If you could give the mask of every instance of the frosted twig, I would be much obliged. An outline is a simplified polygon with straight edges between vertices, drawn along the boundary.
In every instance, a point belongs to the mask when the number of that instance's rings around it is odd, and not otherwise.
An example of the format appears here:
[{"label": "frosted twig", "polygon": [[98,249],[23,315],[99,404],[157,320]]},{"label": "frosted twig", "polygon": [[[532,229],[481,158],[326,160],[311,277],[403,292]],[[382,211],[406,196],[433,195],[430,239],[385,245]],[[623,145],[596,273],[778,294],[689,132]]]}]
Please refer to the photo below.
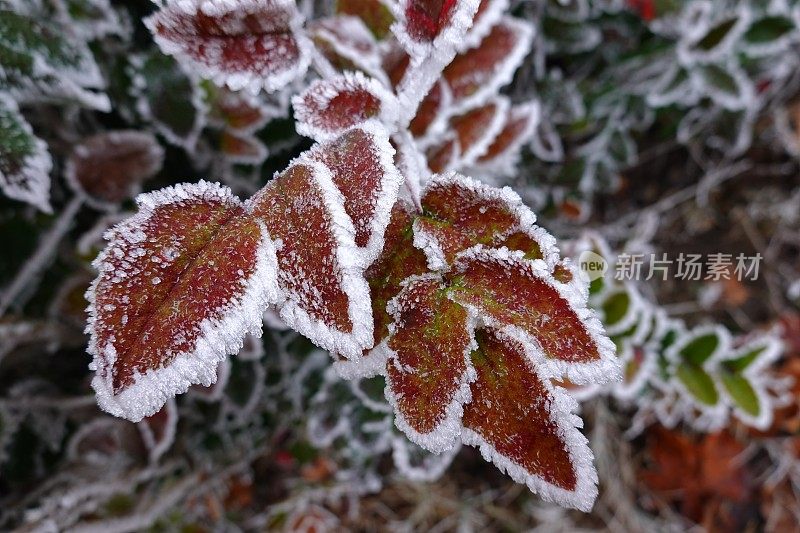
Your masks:
[{"label": "frosted twig", "polygon": [[0,298],[0,316],[3,316],[12,304],[21,307],[24,302],[17,299],[20,295],[50,262],[57,246],[70,229],[71,223],[83,204],[83,199],[78,196],[74,196],[57,218],[48,232],[40,241],[38,248],[19,271],[14,279],[3,292]]}]

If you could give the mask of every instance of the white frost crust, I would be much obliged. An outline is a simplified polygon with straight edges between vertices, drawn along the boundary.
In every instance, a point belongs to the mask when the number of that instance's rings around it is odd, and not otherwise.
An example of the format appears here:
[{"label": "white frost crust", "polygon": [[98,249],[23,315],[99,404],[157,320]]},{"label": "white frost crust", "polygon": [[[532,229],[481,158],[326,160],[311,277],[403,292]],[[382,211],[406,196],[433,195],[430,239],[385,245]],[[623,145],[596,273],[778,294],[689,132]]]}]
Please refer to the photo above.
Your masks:
[{"label": "white frost crust", "polygon": [[[497,201],[505,205],[510,211],[516,215],[518,222],[508,233],[521,232],[526,234],[539,244],[545,262],[550,272],[559,261],[559,251],[556,245],[556,239],[545,230],[536,224],[536,215],[525,205],[520,197],[514,190],[507,186],[500,188],[487,185],[478,180],[463,175],[453,171],[443,173],[432,176],[426,185],[423,196],[429,191],[438,187],[444,187],[455,185],[467,190],[488,201]],[[444,261],[443,253],[441,256],[428,256],[428,261],[437,264]],[[420,243],[425,244],[433,237],[427,236],[420,236]],[[427,256],[427,249],[432,252],[436,250],[423,248]],[[414,244],[417,244],[416,231]],[[501,238],[508,235],[500,235]]]},{"label": "white frost crust", "polygon": [[565,300],[580,320],[589,336],[595,343],[599,356],[598,360],[585,363],[572,362],[546,357],[538,341],[531,335],[518,327],[498,322],[490,317],[483,315],[479,309],[467,304],[460,304],[469,309],[476,316],[480,316],[487,325],[496,329],[502,329],[508,334],[533,347],[534,353],[543,355],[541,360],[537,361],[537,368],[544,377],[552,379],[566,378],[573,383],[580,385],[592,383],[599,384],[621,381],[622,377],[622,369],[620,361],[616,354],[616,346],[606,335],[602,324],[594,310],[587,307],[582,291],[578,290],[572,285],[566,285],[558,282],[553,278],[550,270],[542,260],[525,260],[523,252],[510,250],[504,247],[498,248],[488,248],[479,244],[459,253],[455,261],[456,272],[463,272],[466,268],[463,262],[473,260],[485,262],[489,261],[518,268],[524,273],[547,283]]},{"label": "white frost crust", "polygon": [[[586,438],[579,430],[583,425],[583,421],[576,415],[577,403],[566,391],[552,384],[549,377],[541,372],[538,362],[544,358],[544,354],[538,353],[538,349],[526,342],[520,342],[525,350],[530,369],[539,379],[552,398],[549,411],[561,439],[570,457],[576,477],[576,487],[573,492],[554,485],[527,470],[499,452],[476,431],[466,428],[462,430],[462,442],[467,445],[477,447],[484,459],[491,462],[517,482],[525,485],[544,500],[587,512],[591,510],[598,493],[598,476],[593,463],[594,457]],[[514,334],[508,332],[505,328],[496,332],[500,338],[507,337],[513,342],[521,340]]]},{"label": "white frost crust", "polygon": [[407,22],[405,14],[405,7],[409,0],[390,3],[390,8],[395,19],[390,29],[398,41],[411,57],[411,67],[419,66],[429,56],[436,54],[445,55],[454,54],[471,27],[476,13],[480,4],[480,0],[467,0],[457,2],[453,9],[449,25],[441,30],[437,36],[430,42],[422,42],[414,40],[407,30]]},{"label": "white frost crust", "polygon": [[222,152],[223,157],[230,163],[250,165],[259,165],[265,161],[269,155],[269,149],[258,138],[252,135],[246,134],[241,135],[229,130],[226,134],[253,148],[253,153],[248,153],[242,154]]},{"label": "white frost crust", "polygon": [[[279,90],[305,74],[311,61],[314,45],[304,32],[303,26],[304,20],[293,0],[174,0],[167,3],[157,12],[143,20],[144,24],[153,35],[154,40],[165,54],[173,56],[190,70],[220,86],[226,86],[234,91],[247,90],[253,94],[258,93],[262,88],[271,93]],[[216,61],[220,59],[212,54],[205,58],[208,62],[200,62],[186,52],[183,43],[170,40],[158,34],[156,30],[159,21],[168,26],[175,25],[170,19],[177,11],[190,16],[200,13],[213,17],[220,17],[230,14],[246,15],[256,13],[265,8],[283,9],[288,19],[286,31],[291,34],[297,43],[298,57],[294,64],[285,66],[281,71],[272,74],[245,70],[229,71],[223,70]],[[209,47],[218,56],[220,50]]]},{"label": "white frost crust", "polygon": [[[468,312],[466,328],[471,340],[464,352],[465,371],[459,381],[459,386],[444,411],[444,417],[432,431],[427,433],[420,433],[409,424],[399,407],[399,398],[393,390],[391,376],[386,372],[385,396],[395,413],[394,421],[397,428],[401,431],[413,442],[426,450],[436,454],[442,453],[453,448],[457,443],[462,431],[463,406],[469,403],[472,399],[470,384],[477,379],[477,374],[472,364],[470,355],[478,346],[474,335],[476,324],[476,317]],[[403,326],[399,322],[399,300],[408,287],[420,280],[442,280],[436,273],[411,276],[402,282],[403,289],[391,300],[387,304],[387,312],[395,321],[389,325],[389,340],[396,329]],[[387,344],[386,350],[389,354],[386,366],[392,365],[402,372],[408,372],[408,369],[402,368],[398,362],[396,353]]]},{"label": "white frost crust", "polygon": [[485,105],[494,105],[494,113],[488,124],[483,128],[481,137],[464,151],[463,146],[459,166],[468,166],[474,164],[480,156],[484,155],[496,138],[501,132],[505,124],[510,105],[508,98],[504,96],[495,96],[488,101]]},{"label": "white frost crust", "polygon": [[[678,43],[676,49],[678,61],[683,65],[691,66],[698,63],[710,63],[718,61],[731,54],[734,46],[750,25],[752,16],[749,9],[724,10],[715,10],[711,2],[704,1],[691,4],[684,10],[682,23],[685,30]],[[701,50],[695,47],[715,26],[730,18],[735,18],[736,21],[719,43],[709,50]]]},{"label": "white frost crust", "polygon": [[385,374],[387,361],[391,353],[387,345],[385,338],[381,343],[376,346],[365,355],[358,358],[345,360],[336,360],[332,365],[338,377],[348,380],[372,378],[376,376]]},{"label": "white frost crust", "polygon": [[445,255],[436,237],[424,230],[421,225],[419,218],[416,218],[412,224],[413,234],[413,246],[425,253],[428,269],[435,272],[447,271],[449,266],[446,260]]},{"label": "white frost crust", "polygon": [[409,448],[416,445],[409,442],[404,436],[394,436],[391,440],[393,462],[401,474],[411,481],[426,482],[437,481],[448,468],[460,450],[460,445],[453,447],[441,454],[431,454],[423,452],[419,464],[413,464],[412,452]]},{"label": "white frost crust", "polygon": [[[90,336],[88,351],[94,358],[89,368],[96,372],[91,384],[96,393],[99,407],[112,414],[136,422],[157,412],[170,398],[187,391],[191,384],[211,385],[217,380],[217,366],[227,355],[239,352],[245,333],[260,336],[262,325],[261,316],[267,306],[277,302],[280,294],[277,282],[278,266],[274,246],[264,225],[260,223],[262,240],[257,252],[256,264],[253,272],[248,278],[240,280],[242,294],[217,311],[218,317],[205,319],[200,325],[200,333],[192,350],[177,355],[170,365],[134,375],[133,384],[114,395],[112,373],[117,351],[111,343],[101,347],[97,345],[96,322],[97,318],[95,294],[102,274],[97,277],[86,293],[88,318],[87,332]],[[228,189],[217,184],[202,181],[197,184],[181,184],[150,193],[140,195],[137,199],[139,213],[108,231],[106,236],[109,240],[124,232],[139,231],[144,222],[152,216],[156,208],[194,198],[214,199],[229,203],[238,201]],[[105,260],[109,253],[108,247],[93,261],[93,266],[102,273]]]},{"label": "white frost crust", "polygon": [[[341,14],[326,19],[318,20],[319,24],[310,31],[317,37],[328,43],[336,54],[350,61],[355,67],[382,82],[385,86],[389,87],[389,81],[382,66],[379,48],[374,36],[359,17]],[[324,25],[326,23],[337,23],[343,27],[339,29],[353,41],[348,42]],[[359,49],[351,43],[359,41],[366,47],[372,48],[370,52]]]},{"label": "white frost crust", "polygon": [[[643,359],[638,371],[633,379],[629,382],[623,381],[614,385],[612,392],[614,397],[623,402],[629,402],[635,399],[644,388],[650,378],[657,370],[657,353],[647,346],[642,346],[643,355]],[[626,364],[632,359],[634,346],[626,345],[623,353],[620,359]]]},{"label": "white frost crust", "polygon": [[[400,187],[404,179],[394,164],[395,150],[389,141],[388,133],[381,123],[367,122],[353,128],[363,131],[371,137],[382,174],[378,195],[374,207],[373,217],[370,223],[370,237],[365,247],[356,247],[359,252],[358,258],[362,267],[366,269],[377,259],[383,250],[385,233],[387,227],[390,221],[392,208],[397,200]],[[313,148],[309,153],[312,158],[316,151],[324,152],[327,147],[323,145]]]},{"label": "white frost crust", "polygon": [[754,361],[744,369],[741,375],[746,378],[751,385],[758,399],[760,409],[758,417],[754,417],[740,408],[731,396],[728,390],[720,380],[719,385],[722,397],[732,410],[734,416],[747,425],[760,430],[765,430],[771,425],[773,418],[774,403],[768,392],[770,385],[766,369],[782,355],[784,346],[779,336],[772,332],[749,342],[737,349],[731,357],[725,357],[726,360],[741,357],[760,346],[765,346],[764,351],[757,355]]},{"label": "white frost crust", "polygon": [[500,20],[509,7],[509,0],[489,0],[489,5],[478,20],[474,22],[464,37],[457,45],[457,50],[460,54],[469,49],[477,47],[485,37],[489,34],[491,30]]},{"label": "white frost crust", "polygon": [[516,70],[530,51],[535,32],[534,28],[530,23],[514,17],[503,16],[497,24],[508,27],[518,37],[510,53],[499,61],[497,70],[488,82],[480,86],[475,92],[468,96],[454,101],[451,111],[454,115],[479,106],[489,101],[498,92],[500,88],[510,83]]},{"label": "white frost crust", "polygon": [[[366,76],[361,72],[346,72],[334,78],[318,79],[311,83],[306,90],[292,98],[292,103],[295,113],[297,133],[321,142],[332,140],[351,127],[361,125],[383,124],[389,131],[396,131],[400,112],[398,101],[395,95],[386,88],[380,81]],[[332,100],[341,92],[365,91],[376,97],[380,103],[380,110],[378,115],[361,122],[354,122],[342,128],[330,128],[318,117],[317,109],[326,109]]]},{"label": "white frost crust", "polygon": [[522,117],[529,117],[522,131],[506,149],[505,151],[488,160],[476,161],[474,167],[482,173],[504,176],[512,176],[517,170],[522,147],[530,142],[541,120],[541,107],[538,101],[532,101],[512,106],[508,113],[508,117],[503,128],[510,122],[515,121]]},{"label": "white frost crust", "polygon": [[169,398],[163,407],[166,411],[167,417],[163,435],[161,439],[157,440],[155,433],[149,423],[146,419],[136,423],[143,441],[148,451],[149,461],[155,464],[163,454],[167,452],[174,442],[176,433],[178,418],[178,409],[174,398]]},{"label": "white frost crust", "polygon": [[190,390],[190,395],[205,402],[217,402],[222,399],[227,384],[231,373],[231,364],[229,359],[225,358],[219,364],[217,370],[215,383],[205,388],[195,385]]},{"label": "white frost crust", "polygon": [[348,333],[340,331],[311,316],[300,301],[288,291],[281,289],[285,300],[279,304],[280,310],[280,318],[290,327],[307,337],[322,349],[341,354],[348,358],[358,358],[363,350],[372,346],[373,338],[373,322],[369,287],[363,274],[363,261],[360,257],[360,252],[354,241],[355,231],[352,221],[344,209],[344,197],[335,185],[331,172],[325,165],[312,159],[307,151],[292,162],[289,167],[300,165],[311,167],[314,181],[319,189],[325,209],[330,218],[330,229],[337,244],[336,258],[340,271],[340,280],[342,289],[348,296],[348,313],[352,326],[352,332]]},{"label": "white frost crust", "polygon": [[[4,106],[10,116],[16,115],[16,123],[28,136],[34,140],[34,153],[24,158],[24,162],[18,174],[13,176],[8,176],[0,172],[0,189],[10,198],[28,203],[45,213],[49,214],[53,212],[49,199],[50,179],[50,172],[52,168],[52,160],[46,143],[42,140],[35,136],[32,128],[19,111],[17,104],[11,96],[0,93],[3,102],[0,106],[0,113]],[[0,114],[0,125],[4,128],[11,128],[7,125],[4,125]],[[25,183],[24,187],[19,186],[19,182]]]}]

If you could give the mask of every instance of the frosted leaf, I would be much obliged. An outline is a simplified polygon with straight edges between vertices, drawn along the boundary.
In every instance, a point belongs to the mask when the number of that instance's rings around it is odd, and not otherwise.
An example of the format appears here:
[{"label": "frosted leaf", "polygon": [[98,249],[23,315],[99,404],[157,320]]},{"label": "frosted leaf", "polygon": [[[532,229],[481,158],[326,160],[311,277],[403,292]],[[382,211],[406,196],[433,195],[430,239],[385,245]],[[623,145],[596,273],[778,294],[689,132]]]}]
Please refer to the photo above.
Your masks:
[{"label": "frosted leaf", "polygon": [[458,51],[462,52],[471,48],[478,46],[481,42],[503,16],[508,9],[509,5],[509,0],[481,0],[472,25],[467,33],[459,45]]},{"label": "frosted leaf", "polygon": [[268,92],[277,91],[305,73],[309,64],[312,45],[302,30],[302,18],[292,0],[185,0],[168,3],[144,21],[164,53],[173,55],[190,70],[221,85],[226,85],[233,90],[246,89],[254,93],[263,88]]},{"label": "frosted leaf", "polygon": [[516,172],[521,148],[531,140],[538,126],[540,117],[540,105],[535,101],[511,106],[506,115],[504,124],[500,132],[495,138],[484,154],[477,158],[476,164],[482,171],[503,175],[511,175]]},{"label": "frosted leaf", "polygon": [[729,55],[735,45],[749,25],[751,17],[750,10],[746,8],[733,11],[712,9],[709,2],[698,2],[696,6],[691,5],[684,10],[684,23],[687,30],[682,34],[681,39],[677,46],[677,55],[681,63],[685,65],[691,65],[695,63],[708,63],[719,60]]},{"label": "frosted leaf", "polygon": [[143,419],[137,424],[139,431],[148,453],[149,459],[151,463],[156,463],[164,453],[168,451],[174,442],[177,426],[179,416],[177,406],[174,398],[170,398],[166,403],[158,412]]},{"label": "frosted leaf", "polygon": [[466,307],[494,327],[510,327],[521,340],[527,339],[544,357],[536,364],[549,377],[558,378],[565,377],[578,385],[589,382],[600,383],[618,380],[620,375],[620,365],[615,353],[614,344],[605,336],[602,325],[593,312],[586,307],[586,295],[569,286],[556,282],[542,261],[524,259],[524,252],[512,252],[506,248],[490,249],[478,245],[458,255],[453,268],[453,274],[459,280],[448,293],[450,298]]},{"label": "frosted leaf", "polygon": [[308,157],[324,164],[331,171],[333,183],[344,197],[344,210],[352,221],[355,231],[354,239],[364,266],[371,264],[378,256],[383,248],[383,236],[390,219],[392,207],[396,202],[399,188],[403,179],[394,165],[394,149],[389,142],[387,135],[381,126],[367,124],[352,129],[330,142],[316,146],[308,152]]},{"label": "frosted leaf", "polygon": [[453,170],[458,164],[461,152],[458,137],[453,131],[449,135],[443,136],[443,139],[437,144],[431,145],[426,151],[427,164],[430,170],[435,173],[444,173]]},{"label": "frosted leaf", "polygon": [[65,24],[70,24],[72,29],[85,40],[95,40],[109,35],[126,36],[126,31],[129,31],[128,25],[124,25],[120,17],[111,5],[110,0],[59,0],[54,3],[60,17]]},{"label": "frosted leaf", "polygon": [[449,87],[443,80],[438,80],[420,104],[416,114],[409,124],[408,130],[416,139],[419,146],[427,146],[442,135],[447,128],[447,114],[452,101],[452,97]]},{"label": "frosted leaf", "polygon": [[479,45],[458,55],[444,70],[443,77],[450,86],[453,96],[454,107],[459,111],[482,105],[504,85],[511,81],[513,74],[529,51],[533,35],[533,27],[525,21],[509,17],[504,17],[492,29]]},{"label": "frosted leaf", "polygon": [[399,111],[396,97],[377,80],[365,77],[361,72],[343,74],[335,78],[315,80],[303,93],[292,98],[298,133],[320,141],[331,139],[352,126],[364,124],[383,124],[392,129],[396,127]]},{"label": "frosted leaf", "polygon": [[461,449],[460,442],[455,446],[440,454],[434,454],[414,444],[404,437],[398,436],[392,439],[392,456],[395,466],[402,475],[411,481],[430,482],[438,480],[445,472]]},{"label": "frosted leaf", "polygon": [[492,462],[517,482],[523,483],[545,500],[589,512],[597,495],[597,473],[592,463],[593,456],[586,439],[578,429],[583,423],[573,412],[576,406],[575,402],[543,376],[533,362],[540,357],[532,348],[521,343],[505,332],[486,329],[476,332],[478,348],[470,356],[477,376],[471,387],[472,401],[465,406],[462,439],[465,444],[478,447],[485,459]]},{"label": "frosted leaf", "polygon": [[95,91],[104,87],[104,80],[86,43],[78,39],[68,39],[63,31],[45,24],[42,16],[35,16],[9,10],[6,6],[0,5],[0,53],[3,57],[3,67],[0,71],[0,90],[7,92],[22,102],[53,101],[72,101],[84,106],[104,111],[110,110],[110,103],[107,95]]},{"label": "frosted leaf", "polygon": [[179,185],[137,197],[139,213],[114,227],[106,235],[109,244],[93,263],[99,274],[86,296],[89,303],[89,351],[94,357],[91,367],[97,372],[92,382],[100,407],[113,414],[137,421],[158,411],[168,399],[197,383],[208,385],[215,381],[217,365],[226,355],[239,351],[245,333],[261,333],[261,315],[267,305],[278,300],[276,281],[277,261],[272,243],[263,223],[245,215],[245,209],[228,189],[202,181],[195,185]]},{"label": "frosted leaf", "polygon": [[194,150],[198,138],[206,122],[206,109],[197,78],[186,73],[181,65],[171,57],[154,51],[146,55],[133,57],[129,74],[133,80],[131,91],[136,101],[137,112],[146,120],[152,122],[157,132],[165,137],[167,141],[190,151]]},{"label": "frosted leaf", "polygon": [[357,17],[340,15],[316,20],[308,24],[308,31],[317,48],[334,68],[339,72],[359,70],[388,84],[381,63],[381,56],[377,41],[361,19]]},{"label": "frosted leaf", "polygon": [[469,28],[478,9],[479,0],[403,0],[394,8],[397,21],[391,26],[391,30],[402,45],[415,60],[419,60],[429,54],[432,50],[455,49],[463,38]]},{"label": "frosted leaf", "polygon": [[270,105],[264,101],[261,95],[253,95],[244,91],[235,92],[222,87],[214,92],[209,111],[209,119],[214,125],[227,130],[234,131],[238,134],[252,133],[259,130],[274,118],[285,115],[285,111],[280,104],[276,105]]},{"label": "frosted leaf", "polygon": [[435,454],[452,448],[460,434],[463,405],[470,401],[469,384],[475,377],[469,361],[469,354],[475,348],[470,317],[465,309],[447,298],[446,287],[438,276],[427,275],[407,279],[402,290],[388,305],[388,310],[394,321],[389,327],[391,333],[388,342],[388,347],[391,351],[386,366],[386,398],[395,409],[395,424],[414,442]]},{"label": "frosted leaf", "polygon": [[769,391],[769,382],[766,369],[782,354],[782,342],[775,332],[757,334],[754,338],[747,339],[731,353],[720,359],[716,366],[716,374],[723,398],[730,406],[734,416],[746,424],[760,430],[765,430],[772,424],[774,407]]},{"label": "frosted leaf", "polygon": [[87,138],[73,148],[65,167],[65,178],[72,189],[86,198],[87,202],[94,207],[104,210],[112,210],[120,203],[140,193],[142,182],[155,175],[162,167],[164,150],[151,133],[132,130],[119,130],[104,132]]},{"label": "frosted leaf", "polygon": [[700,326],[686,333],[664,352],[670,366],[668,374],[674,376],[671,382],[678,392],[702,414],[721,422],[727,415],[726,405],[721,399],[717,384],[715,384],[712,374],[717,361],[730,351],[731,343],[730,333],[720,326]]},{"label": "frosted leaf", "polygon": [[450,119],[450,124],[458,137],[461,154],[459,164],[465,166],[472,165],[478,158],[486,153],[503,128],[510,105],[507,98],[500,96],[496,96],[487,103]]},{"label": "frosted leaf", "polygon": [[704,93],[720,106],[730,110],[740,110],[752,106],[755,98],[755,89],[750,79],[739,66],[732,63],[724,65],[710,64],[695,67],[692,72],[692,79],[698,91]]},{"label": "frosted leaf", "polygon": [[391,24],[394,22],[394,18],[389,7],[389,2],[382,0],[337,0],[335,4],[337,13],[343,15],[349,15],[357,17],[362,20],[365,25],[377,39],[383,39],[388,35]]},{"label": "frosted leaf", "polygon": [[269,154],[267,147],[256,137],[250,134],[243,134],[231,131],[224,131],[221,135],[219,149],[222,154],[230,163],[253,165],[259,165],[265,161]]},{"label": "frosted leaf", "polygon": [[52,167],[52,161],[46,144],[35,136],[30,125],[21,114],[14,100],[7,95],[0,94],[0,188],[6,196],[28,203],[47,213],[53,212],[49,202],[50,179],[49,174]]},{"label": "frosted leaf", "polygon": [[535,225],[536,217],[522,202],[518,195],[507,187],[499,189],[455,173],[448,173],[433,177],[426,187],[421,200],[424,214],[417,217],[414,223],[414,244],[426,253],[429,268],[433,270],[444,270],[453,262],[458,253],[477,244],[506,247],[524,251],[527,259],[543,259],[549,265],[555,265],[557,254],[554,238]]},{"label": "frosted leaf", "polygon": [[345,198],[336,186],[330,169],[307,154],[297,160],[249,201],[247,210],[266,225],[275,244],[279,270],[278,281],[285,300],[280,304],[282,320],[289,326],[306,336],[322,348],[351,357],[358,357],[364,349],[372,346],[372,327],[368,287],[363,275],[363,262],[355,242],[355,228],[344,207]]}]

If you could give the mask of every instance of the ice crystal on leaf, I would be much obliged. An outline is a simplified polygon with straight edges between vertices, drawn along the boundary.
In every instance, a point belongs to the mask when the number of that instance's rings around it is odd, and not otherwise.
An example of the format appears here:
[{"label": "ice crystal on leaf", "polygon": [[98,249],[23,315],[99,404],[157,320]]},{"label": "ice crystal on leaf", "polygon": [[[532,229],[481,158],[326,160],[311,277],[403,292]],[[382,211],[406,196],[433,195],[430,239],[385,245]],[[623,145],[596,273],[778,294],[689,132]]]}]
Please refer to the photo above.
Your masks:
[{"label": "ice crystal on leaf", "polygon": [[254,93],[263,88],[270,92],[278,90],[305,73],[310,61],[311,44],[301,29],[302,20],[294,2],[290,0],[238,0],[233,2],[222,0],[172,0],[145,21],[163,51],[174,56],[186,65],[187,69],[197,71],[221,85],[226,85],[234,90],[247,89]]}]

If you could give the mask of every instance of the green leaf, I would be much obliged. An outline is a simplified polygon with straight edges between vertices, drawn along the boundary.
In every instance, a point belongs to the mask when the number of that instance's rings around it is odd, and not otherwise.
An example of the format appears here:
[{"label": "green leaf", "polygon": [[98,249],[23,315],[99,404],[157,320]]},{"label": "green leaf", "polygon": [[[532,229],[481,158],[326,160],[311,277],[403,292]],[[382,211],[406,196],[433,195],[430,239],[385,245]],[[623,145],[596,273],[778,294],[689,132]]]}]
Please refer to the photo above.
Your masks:
[{"label": "green leaf", "polygon": [[732,17],[721,22],[709,30],[702,39],[695,44],[693,48],[705,51],[711,51],[720,44],[731,31],[738,21],[738,17]]},{"label": "green leaf", "polygon": [[602,307],[604,315],[604,323],[607,327],[612,326],[620,322],[627,314],[631,305],[630,296],[625,292],[618,292],[611,295],[603,302]]},{"label": "green leaf", "polygon": [[754,389],[747,379],[740,375],[724,373],[721,377],[723,385],[731,398],[736,404],[740,408],[751,416],[756,417],[760,414],[761,408],[759,399]]},{"label": "green leaf", "polygon": [[760,346],[740,356],[733,359],[727,360],[722,363],[726,369],[733,373],[741,373],[757,359],[760,354],[764,353],[768,346]]},{"label": "green leaf", "polygon": [[695,365],[701,365],[712,356],[714,352],[720,344],[720,340],[716,332],[712,332],[696,337],[680,350],[679,355],[686,361]]},{"label": "green leaf", "polygon": [[795,25],[790,18],[778,15],[764,17],[753,22],[742,38],[747,42],[753,44],[765,44],[779,39],[795,29]]},{"label": "green leaf", "polygon": [[719,396],[713,381],[709,374],[700,368],[690,364],[683,363],[678,366],[676,374],[678,378],[685,386],[688,392],[696,399],[700,402],[707,405],[716,405],[719,399]]},{"label": "green leaf", "polygon": [[44,24],[39,18],[31,17],[5,9],[0,10],[0,91],[6,91],[26,99],[75,100],[82,104],[102,110],[109,110],[110,104],[105,95],[84,90],[102,88],[104,83],[93,57],[87,45],[79,39],[71,38],[61,29]]},{"label": "green leaf", "polygon": [[171,143],[189,149],[193,148],[205,123],[205,107],[202,101],[202,94],[198,84],[187,76],[176,60],[169,56],[162,54],[157,50],[153,50],[139,62],[139,67],[136,71],[136,78],[144,80],[145,85],[138,88],[139,110],[147,119],[152,120],[158,131]]},{"label": "green leaf", "polygon": [[52,212],[49,202],[50,172],[52,163],[46,144],[35,136],[31,127],[20,113],[16,105],[11,98],[0,93],[0,188],[8,197],[29,203],[48,213]]}]

